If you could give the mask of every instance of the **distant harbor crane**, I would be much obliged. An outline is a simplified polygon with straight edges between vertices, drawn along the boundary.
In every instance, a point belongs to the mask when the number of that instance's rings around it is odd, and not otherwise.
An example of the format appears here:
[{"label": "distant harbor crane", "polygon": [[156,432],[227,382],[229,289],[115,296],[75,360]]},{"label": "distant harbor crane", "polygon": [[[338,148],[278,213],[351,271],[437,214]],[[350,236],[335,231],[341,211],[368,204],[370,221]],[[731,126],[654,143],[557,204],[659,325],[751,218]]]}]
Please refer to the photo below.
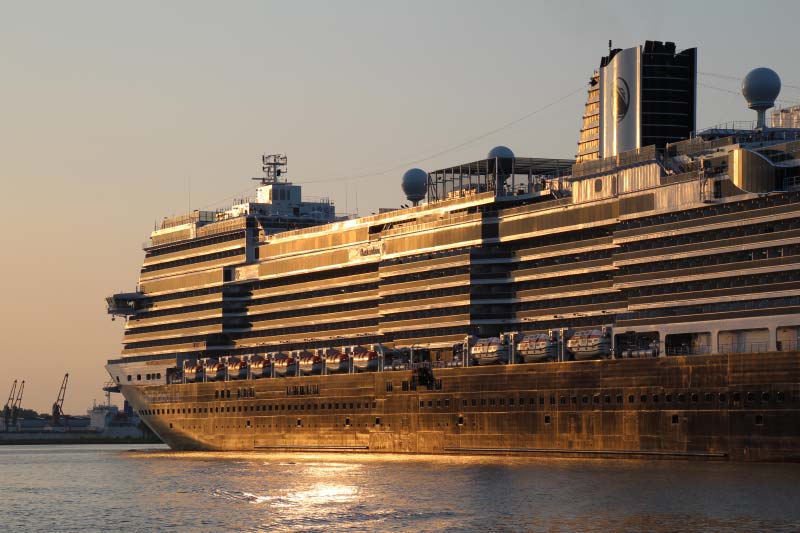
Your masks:
[{"label": "distant harbor crane", "polygon": [[17,394],[16,398],[12,406],[11,411],[11,425],[16,426],[21,410],[21,404],[25,385],[25,381],[23,380],[20,385]]},{"label": "distant harbor crane", "polygon": [[66,424],[68,428],[68,422],[67,418],[63,413],[63,406],[69,374],[67,372],[64,376],[57,398],[52,407],[52,425],[57,426],[62,416],[64,417]]},{"label": "distant harbor crane", "polygon": [[8,432],[11,418],[11,412],[17,385],[18,381],[14,380],[11,391],[5,404],[3,410],[4,430]]}]

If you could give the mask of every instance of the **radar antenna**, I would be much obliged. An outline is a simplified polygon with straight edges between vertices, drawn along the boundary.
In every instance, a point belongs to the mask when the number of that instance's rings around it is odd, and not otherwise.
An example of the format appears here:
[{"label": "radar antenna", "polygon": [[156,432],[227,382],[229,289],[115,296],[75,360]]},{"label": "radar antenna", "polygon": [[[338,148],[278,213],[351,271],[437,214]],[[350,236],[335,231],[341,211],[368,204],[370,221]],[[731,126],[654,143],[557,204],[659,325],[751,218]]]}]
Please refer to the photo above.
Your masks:
[{"label": "radar antenna", "polygon": [[286,168],[288,159],[286,155],[280,154],[264,154],[262,157],[262,169],[264,173],[264,177],[251,179],[260,181],[262,185],[277,183],[280,177],[286,174],[287,170]]}]

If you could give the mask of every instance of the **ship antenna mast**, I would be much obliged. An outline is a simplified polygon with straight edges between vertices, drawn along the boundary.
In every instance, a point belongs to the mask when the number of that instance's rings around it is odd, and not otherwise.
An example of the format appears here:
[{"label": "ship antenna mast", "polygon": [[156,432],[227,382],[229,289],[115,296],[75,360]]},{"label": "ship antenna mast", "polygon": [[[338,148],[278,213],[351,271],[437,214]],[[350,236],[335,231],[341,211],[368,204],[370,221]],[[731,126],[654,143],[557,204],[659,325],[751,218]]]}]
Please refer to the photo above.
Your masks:
[{"label": "ship antenna mast", "polygon": [[262,157],[262,171],[264,172],[264,176],[260,178],[251,178],[254,180],[258,180],[263,185],[278,183],[279,178],[287,173],[287,156],[283,154],[264,154]]}]

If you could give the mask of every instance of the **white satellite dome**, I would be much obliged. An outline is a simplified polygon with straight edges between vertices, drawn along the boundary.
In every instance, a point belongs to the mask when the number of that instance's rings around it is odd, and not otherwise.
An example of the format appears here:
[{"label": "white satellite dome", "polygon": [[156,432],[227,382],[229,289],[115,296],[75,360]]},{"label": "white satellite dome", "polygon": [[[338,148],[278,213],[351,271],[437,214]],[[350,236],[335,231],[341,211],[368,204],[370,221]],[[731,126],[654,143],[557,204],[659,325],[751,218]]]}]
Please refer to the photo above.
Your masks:
[{"label": "white satellite dome", "polygon": [[426,196],[428,187],[428,173],[420,168],[413,168],[406,171],[402,178],[401,186],[404,193],[409,201],[416,205]]},{"label": "white satellite dome", "polygon": [[496,146],[490,150],[488,154],[487,159],[493,159],[497,158],[502,159],[507,159],[514,158],[514,154],[512,150],[505,146],[499,145],[501,146]]}]

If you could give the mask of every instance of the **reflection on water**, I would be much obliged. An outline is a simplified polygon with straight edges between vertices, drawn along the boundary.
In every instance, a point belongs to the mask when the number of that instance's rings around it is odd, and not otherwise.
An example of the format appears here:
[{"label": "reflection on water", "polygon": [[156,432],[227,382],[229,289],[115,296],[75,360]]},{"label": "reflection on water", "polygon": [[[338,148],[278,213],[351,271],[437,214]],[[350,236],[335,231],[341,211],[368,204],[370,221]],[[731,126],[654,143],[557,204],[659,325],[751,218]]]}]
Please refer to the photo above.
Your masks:
[{"label": "reflection on water", "polygon": [[0,529],[27,531],[190,530],[199,531],[564,531],[800,531],[800,465],[762,465],[686,462],[602,461],[594,460],[332,454],[222,453],[181,453],[158,449],[129,450],[130,446],[0,447]]}]

